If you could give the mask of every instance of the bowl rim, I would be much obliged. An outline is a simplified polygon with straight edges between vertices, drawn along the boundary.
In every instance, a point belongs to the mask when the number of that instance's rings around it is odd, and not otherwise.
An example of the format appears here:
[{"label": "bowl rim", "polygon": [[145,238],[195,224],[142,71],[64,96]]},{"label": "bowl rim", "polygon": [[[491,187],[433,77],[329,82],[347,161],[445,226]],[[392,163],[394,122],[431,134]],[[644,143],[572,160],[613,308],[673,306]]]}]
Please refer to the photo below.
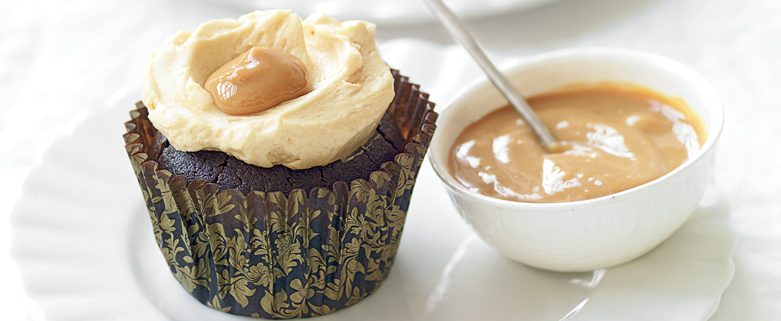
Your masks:
[{"label": "bowl rim", "polygon": [[[619,192],[590,199],[564,202],[544,203],[523,202],[496,198],[472,191],[456,181],[449,172],[446,163],[441,164],[435,146],[441,144],[435,135],[431,143],[432,151],[429,160],[436,174],[447,187],[461,195],[500,207],[529,210],[559,210],[565,208],[601,205],[605,203],[633,196],[651,187],[659,184],[679,174],[700,161],[712,150],[722,134],[724,123],[724,109],[722,101],[716,90],[705,78],[688,66],[673,59],[643,51],[621,48],[599,47],[586,47],[550,51],[524,58],[500,69],[503,74],[512,75],[535,65],[554,64],[558,61],[587,56],[596,57],[611,57],[632,59],[632,63],[648,65],[679,77],[689,84],[696,93],[703,98],[703,106],[712,113],[706,142],[700,148],[695,155],[668,173],[648,182]],[[454,113],[453,109],[449,107],[483,87],[489,81],[485,76],[481,76],[464,87],[454,96],[440,112],[440,120],[447,119],[449,114]],[[439,127],[448,125],[440,123]]]}]

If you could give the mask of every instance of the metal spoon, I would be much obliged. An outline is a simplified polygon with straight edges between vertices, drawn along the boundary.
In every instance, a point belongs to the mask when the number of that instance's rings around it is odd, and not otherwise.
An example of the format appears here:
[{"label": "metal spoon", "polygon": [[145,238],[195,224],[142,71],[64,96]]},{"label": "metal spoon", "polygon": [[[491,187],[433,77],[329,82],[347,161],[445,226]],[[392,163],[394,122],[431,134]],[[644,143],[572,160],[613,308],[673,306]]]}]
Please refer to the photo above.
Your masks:
[{"label": "metal spoon", "polygon": [[478,64],[494,85],[505,97],[510,103],[521,115],[534,132],[543,148],[550,152],[558,150],[560,146],[557,141],[548,128],[524,99],[490,60],[472,35],[466,28],[462,21],[444,4],[442,0],[423,0],[429,9],[440,21],[450,33],[453,38],[466,50]]}]

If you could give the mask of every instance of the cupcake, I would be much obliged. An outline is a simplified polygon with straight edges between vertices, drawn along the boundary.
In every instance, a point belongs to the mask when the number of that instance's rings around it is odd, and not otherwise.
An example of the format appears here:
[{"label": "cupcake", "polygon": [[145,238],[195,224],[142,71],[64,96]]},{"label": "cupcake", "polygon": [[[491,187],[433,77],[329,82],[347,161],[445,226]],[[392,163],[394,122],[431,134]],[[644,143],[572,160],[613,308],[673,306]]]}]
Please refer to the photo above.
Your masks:
[{"label": "cupcake", "polygon": [[153,54],[147,74],[142,102],[137,103],[126,126],[126,148],[147,206],[157,243],[172,273],[186,291],[203,304],[231,314],[277,319],[321,316],[356,303],[376,290],[390,271],[397,250],[416,176],[435,128],[436,115],[426,93],[384,63],[375,47],[375,25],[361,21],[340,22],[317,14],[303,20],[289,11],[257,11],[235,19],[209,21],[192,32],[179,32]]}]

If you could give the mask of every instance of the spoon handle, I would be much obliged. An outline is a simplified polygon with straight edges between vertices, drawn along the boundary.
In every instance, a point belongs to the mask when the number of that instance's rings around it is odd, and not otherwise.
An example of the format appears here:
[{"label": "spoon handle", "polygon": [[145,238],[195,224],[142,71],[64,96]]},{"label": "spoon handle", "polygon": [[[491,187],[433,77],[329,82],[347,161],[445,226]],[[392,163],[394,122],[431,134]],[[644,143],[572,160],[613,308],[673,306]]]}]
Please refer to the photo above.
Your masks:
[{"label": "spoon handle", "polygon": [[515,89],[490,60],[472,35],[461,21],[447,6],[442,0],[424,0],[429,9],[440,21],[450,33],[453,38],[465,48],[485,73],[493,84],[499,90],[530,126],[544,148],[551,151],[556,145],[556,140],[547,127],[540,119],[526,101]]}]

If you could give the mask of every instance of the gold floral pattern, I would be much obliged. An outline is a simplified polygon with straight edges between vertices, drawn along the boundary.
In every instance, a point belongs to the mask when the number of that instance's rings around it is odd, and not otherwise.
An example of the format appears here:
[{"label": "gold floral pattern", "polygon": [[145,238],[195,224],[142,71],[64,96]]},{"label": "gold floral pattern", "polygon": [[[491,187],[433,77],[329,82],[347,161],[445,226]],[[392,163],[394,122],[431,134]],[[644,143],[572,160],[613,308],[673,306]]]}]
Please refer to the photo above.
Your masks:
[{"label": "gold floral pattern", "polygon": [[157,243],[174,276],[189,293],[202,303],[215,309],[234,314],[265,318],[283,319],[323,315],[356,303],[374,291],[389,273],[398,247],[415,179],[435,128],[436,113],[427,95],[394,70],[396,82],[396,98],[388,110],[408,141],[405,151],[363,179],[337,183],[331,188],[315,188],[310,191],[294,190],[287,195],[272,191],[254,191],[247,195],[232,189],[223,190],[217,185],[200,181],[191,182],[160,168],[148,155],[155,155],[151,142],[156,131],[148,120],[146,107],[139,103],[126,124],[126,148],[145,199]]}]

